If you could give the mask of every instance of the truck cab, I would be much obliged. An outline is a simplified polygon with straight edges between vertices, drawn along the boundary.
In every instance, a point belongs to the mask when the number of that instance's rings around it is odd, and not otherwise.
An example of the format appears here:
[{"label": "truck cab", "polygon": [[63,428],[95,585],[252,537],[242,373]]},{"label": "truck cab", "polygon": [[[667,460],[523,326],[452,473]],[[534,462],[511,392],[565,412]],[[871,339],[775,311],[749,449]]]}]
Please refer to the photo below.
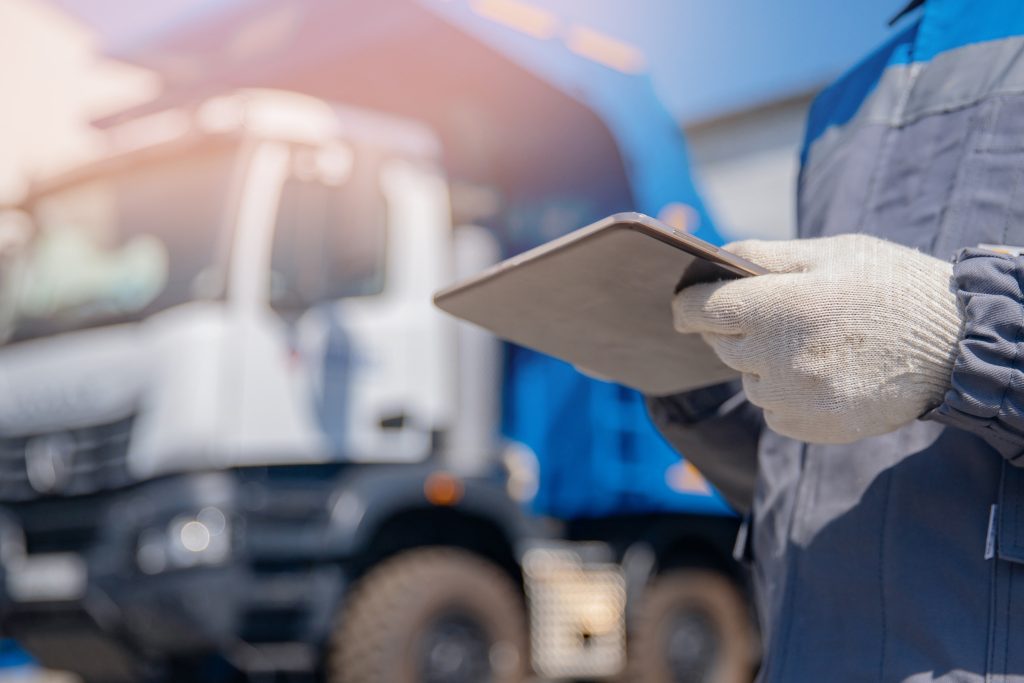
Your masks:
[{"label": "truck cab", "polygon": [[[175,133],[167,114],[192,118],[178,136],[129,150],[39,188],[23,207],[21,247],[8,249],[11,265],[4,269],[0,331],[6,343],[0,357],[3,391],[0,426],[11,455],[3,485],[11,495],[93,491],[109,485],[192,469],[281,462],[362,461],[417,462],[426,459],[455,416],[453,325],[432,309],[429,293],[452,279],[451,232],[447,185],[437,160],[437,143],[428,131],[413,124],[337,108],[299,95],[247,92],[213,99],[190,111],[169,112],[130,124],[135,130],[110,132],[113,139]],[[105,432],[123,451],[116,455],[100,444],[83,451],[82,443],[98,441],[74,430]],[[21,472],[19,446],[36,464]]]},{"label": "truck cab", "polygon": [[[476,543],[500,568],[499,581],[519,581],[514,544],[537,535],[495,472],[499,347],[494,339],[460,328],[433,308],[430,293],[453,280],[457,266],[472,271],[495,257],[494,246],[479,229],[452,230],[448,188],[435,136],[421,125],[292,93],[246,90],[132,121],[110,130],[110,155],[36,187],[21,207],[3,214],[0,247],[0,624],[44,664],[76,671],[89,680],[138,680],[153,663],[224,659],[234,669],[317,671],[347,585],[377,562],[408,547]],[[103,657],[82,657],[82,647],[105,652]]]}]

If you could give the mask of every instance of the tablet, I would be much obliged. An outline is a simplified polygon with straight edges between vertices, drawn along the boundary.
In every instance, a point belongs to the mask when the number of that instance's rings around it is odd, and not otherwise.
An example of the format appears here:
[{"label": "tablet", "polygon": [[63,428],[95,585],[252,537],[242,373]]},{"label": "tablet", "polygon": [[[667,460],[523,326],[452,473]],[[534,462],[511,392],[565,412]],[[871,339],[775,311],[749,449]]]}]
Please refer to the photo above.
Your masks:
[{"label": "tablet", "polygon": [[434,301],[443,311],[478,325],[504,339],[569,362],[588,375],[616,382],[656,397],[715,384],[738,376],[737,372],[724,365],[698,335],[682,335],[674,330],[671,303],[675,292],[688,284],[764,274],[764,269],[641,213],[619,213],[500,263],[478,275],[434,294]]}]

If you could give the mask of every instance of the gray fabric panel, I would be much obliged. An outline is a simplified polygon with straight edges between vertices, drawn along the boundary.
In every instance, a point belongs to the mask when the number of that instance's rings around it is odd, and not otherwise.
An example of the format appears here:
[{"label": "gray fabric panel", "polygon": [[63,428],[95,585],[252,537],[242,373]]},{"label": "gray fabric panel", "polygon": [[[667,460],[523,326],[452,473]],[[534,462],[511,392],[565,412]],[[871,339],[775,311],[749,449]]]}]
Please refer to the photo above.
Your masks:
[{"label": "gray fabric panel", "polygon": [[[963,382],[959,428],[922,420],[891,434],[844,446],[807,446],[764,429],[761,436],[753,531],[755,584],[766,637],[766,660],[759,678],[763,683],[841,681],[1024,681],[1024,469],[1007,465],[971,411],[981,409],[981,421],[1024,434],[1024,374],[1005,369],[1020,345],[1007,325],[1020,312],[1022,293],[1003,297],[997,312],[978,311],[992,328],[974,328],[978,344],[973,361],[984,365]],[[1024,69],[1020,55],[1024,39],[1014,38],[951,51],[926,66],[890,68],[852,122],[826,132],[812,147],[802,172],[798,207],[800,237],[864,231],[946,258],[982,242],[1024,246]],[[979,274],[972,291],[991,298],[1021,290],[1024,274],[1016,271]],[[989,510],[997,502],[997,560],[984,560]]]},{"label": "gray fabric panel", "polygon": [[763,646],[765,654],[758,680],[763,682],[783,680],[774,675],[784,662],[786,650],[793,638],[799,639],[802,634],[795,634],[792,639],[793,614],[788,603],[797,585],[796,549],[790,541],[790,531],[803,475],[805,444],[779,435],[765,427],[760,440],[758,476],[753,516],[753,567]]},{"label": "gray fabric panel", "polygon": [[[806,167],[808,178],[817,176],[817,162],[834,163],[834,148],[848,142],[855,128],[874,125],[889,127],[902,127],[928,116],[974,106],[986,98],[1024,93],[1024,37],[1017,36],[963,47],[940,54],[930,62],[891,66],[886,69],[875,88],[864,101],[855,116],[843,125],[827,129],[810,147]],[[1021,138],[1017,138],[1016,145],[1024,145]]]},{"label": "gray fabric panel", "polygon": [[1002,461],[979,439],[970,433],[917,423],[917,436],[938,435],[937,439],[925,448],[907,447],[910,453],[885,473],[890,480],[885,503],[885,523],[878,561],[883,592],[879,597],[885,616],[882,673],[878,680],[911,680],[914,675],[929,680],[923,673],[930,672],[944,680],[984,680],[989,632],[991,561],[986,561],[984,550],[990,505],[998,485]]},{"label": "gray fabric panel", "polygon": [[952,194],[961,180],[964,161],[970,147],[968,139],[973,117],[970,112],[962,111],[938,117],[926,118],[898,130],[886,129],[888,143],[881,152],[883,159],[867,208],[868,216],[863,225],[863,231],[893,240],[945,259],[951,257],[956,249],[948,249],[941,237],[946,231],[943,225],[947,218],[946,210]]},{"label": "gray fabric panel", "polygon": [[[784,615],[778,626],[783,642],[772,643],[772,660],[763,680],[778,681],[904,681],[927,672],[942,680],[984,680],[988,639],[989,567],[983,559],[987,504],[998,482],[1000,460],[978,452],[976,438],[965,432],[944,429],[937,424],[915,423],[896,433],[843,446],[808,446],[800,483],[787,482],[789,504],[795,509],[784,555],[787,595],[776,598]],[[754,552],[762,551],[766,542],[761,538]]]},{"label": "gray fabric panel", "polygon": [[996,551],[1000,558],[1024,565],[1024,506],[1019,503],[1024,500],[1024,468],[1014,467],[1004,464],[999,506],[996,515],[998,526],[998,540]]},{"label": "gray fabric panel", "polygon": [[[997,555],[1002,561],[994,563],[993,572],[992,624],[990,628],[990,644],[991,660],[989,666],[992,672],[1009,674],[1005,680],[1017,682],[1024,678],[1024,574],[1024,486],[1024,469],[1003,463],[1003,480],[997,508],[998,532],[996,537]],[[992,680],[1004,680],[996,676]]]},{"label": "gray fabric panel", "polygon": [[[1010,655],[991,664],[986,658],[994,643],[989,621],[993,608],[1024,613],[1024,584],[1012,598],[1006,585],[992,586],[993,566],[983,560],[989,506],[998,499],[1001,459],[986,441],[972,433],[918,421],[898,432],[845,446],[809,446],[801,457],[802,445],[767,431],[762,438],[754,544],[759,603],[769,623],[766,666],[759,679],[765,682],[838,680],[985,681],[988,671],[1012,672],[1006,680],[1024,681],[1024,670]],[[799,203],[801,237],[863,231],[915,247],[944,258],[980,242],[1024,244],[1019,175],[1024,159],[1011,145],[1022,146],[1013,131],[1024,112],[1024,96],[980,99],[974,106],[910,121],[899,127],[883,117],[833,131],[827,155],[815,149],[803,172]],[[1018,630],[1005,642],[1012,654],[1024,645],[1024,623],[1013,626],[1006,617],[1007,627]],[[992,603],[993,590],[1008,598],[1004,603]]]},{"label": "gray fabric panel", "polygon": [[864,126],[857,129],[857,133],[836,143],[827,158],[820,158],[815,166],[804,172],[798,198],[798,211],[800,215],[800,237],[809,237],[858,232],[865,221],[869,197],[874,183],[874,175],[882,164],[880,153],[888,130],[882,126]]},{"label": "gray fabric panel", "polygon": [[876,124],[847,130],[840,143],[834,145],[829,158],[822,158],[806,168],[798,202],[801,236],[812,236],[864,232],[888,238],[943,258],[952,258],[959,249],[983,243],[1024,245],[1024,141],[1014,131],[1024,132],[1024,95],[1012,95],[983,101],[970,108],[921,119],[898,129]]},{"label": "gray fabric panel", "polygon": [[887,127],[896,126],[898,122],[897,114],[905,97],[905,93],[921,65],[895,65],[886,69],[875,88],[864,101],[853,118],[841,126],[828,127],[810,146],[802,172],[805,182],[815,182],[819,175],[829,167],[842,166],[840,148],[848,145],[852,139],[858,136],[860,129],[874,126]]},{"label": "gray fabric panel", "polygon": [[947,190],[948,196],[942,203],[945,210],[936,238],[935,255],[951,259],[961,248],[975,246],[980,243],[1004,243],[1007,238],[1004,223],[1014,180],[1016,161],[1005,155],[995,155],[979,149],[980,141],[992,131],[993,114],[999,103],[995,100],[987,100],[971,108],[929,118],[908,127],[911,132],[927,122],[957,122],[961,127],[961,150],[956,174]]},{"label": "gray fabric panel", "polygon": [[939,54],[919,71],[902,111],[896,112],[895,125],[903,125],[929,115],[971,106],[988,97],[1024,92],[1024,37],[1016,36],[1008,38],[969,45]]},{"label": "gray fabric panel", "polygon": [[910,91],[926,65],[918,63],[892,65],[886,68],[875,87],[867,97],[851,120],[838,129],[832,129],[834,135],[841,135],[841,129],[879,123],[898,127],[903,121],[901,115],[907,105]]}]

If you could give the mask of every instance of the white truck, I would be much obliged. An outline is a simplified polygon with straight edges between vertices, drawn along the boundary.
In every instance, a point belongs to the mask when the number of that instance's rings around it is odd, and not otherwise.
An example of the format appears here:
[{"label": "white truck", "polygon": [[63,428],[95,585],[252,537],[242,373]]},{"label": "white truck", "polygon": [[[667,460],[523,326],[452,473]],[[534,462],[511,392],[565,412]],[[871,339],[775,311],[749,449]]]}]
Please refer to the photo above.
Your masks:
[{"label": "white truck", "polygon": [[555,679],[615,677],[629,667],[636,680],[731,683],[748,679],[756,655],[741,573],[728,557],[737,521],[721,515],[689,515],[685,524],[643,523],[606,533],[569,535],[561,524],[532,516],[519,504],[533,483],[524,449],[499,439],[501,348],[493,338],[447,319],[431,306],[431,292],[499,257],[493,237],[481,228],[452,226],[451,198],[437,137],[418,123],[280,91],[240,90],[128,120],[109,129],[110,155],[43,184],[0,219],[0,631],[13,637],[45,666],[75,671],[89,683],[147,680],[222,680],[229,670],[250,676],[324,676],[337,683],[502,683],[523,680],[528,672]]}]

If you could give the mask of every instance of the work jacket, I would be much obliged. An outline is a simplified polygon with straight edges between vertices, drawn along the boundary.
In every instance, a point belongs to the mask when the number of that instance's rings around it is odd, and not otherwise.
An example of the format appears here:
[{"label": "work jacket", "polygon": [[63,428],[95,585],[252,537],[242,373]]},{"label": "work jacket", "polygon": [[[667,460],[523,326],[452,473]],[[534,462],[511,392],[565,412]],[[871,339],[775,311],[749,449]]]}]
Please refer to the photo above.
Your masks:
[{"label": "work jacket", "polygon": [[1024,259],[991,251],[1024,246],[1024,35],[1024,2],[1001,0],[930,0],[909,16],[891,39],[817,97],[810,110],[798,192],[798,233],[800,238],[866,232],[955,262],[953,286],[966,324],[944,403],[899,431],[845,445],[814,445],[779,436],[764,425],[760,412],[728,385],[650,401],[652,415],[664,435],[702,471],[738,509],[751,511],[752,568],[765,645],[761,682],[903,681],[1024,681]]}]

